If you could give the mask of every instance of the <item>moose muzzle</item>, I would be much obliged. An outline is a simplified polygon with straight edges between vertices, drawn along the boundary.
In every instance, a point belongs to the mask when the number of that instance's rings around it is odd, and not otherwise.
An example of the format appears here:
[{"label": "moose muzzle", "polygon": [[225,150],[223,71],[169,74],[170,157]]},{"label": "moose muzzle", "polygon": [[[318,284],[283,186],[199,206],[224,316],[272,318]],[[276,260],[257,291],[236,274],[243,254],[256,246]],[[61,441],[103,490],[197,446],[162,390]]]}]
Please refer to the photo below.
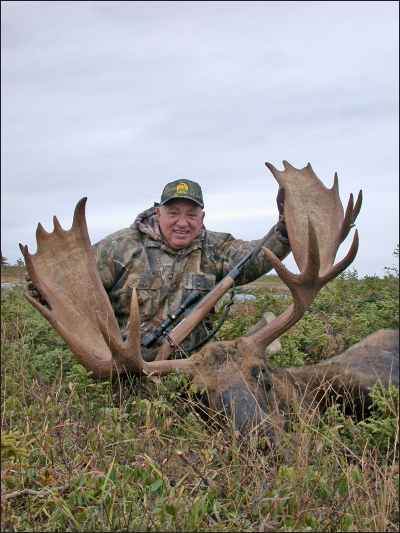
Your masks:
[{"label": "moose muzzle", "polygon": [[280,426],[282,426],[282,421],[277,421],[277,410],[270,407],[264,400],[251,390],[243,383],[234,388],[222,392],[220,399],[220,410],[225,418],[224,422],[231,431],[238,432],[242,438],[254,435],[260,438],[267,438],[272,447],[280,441]]}]

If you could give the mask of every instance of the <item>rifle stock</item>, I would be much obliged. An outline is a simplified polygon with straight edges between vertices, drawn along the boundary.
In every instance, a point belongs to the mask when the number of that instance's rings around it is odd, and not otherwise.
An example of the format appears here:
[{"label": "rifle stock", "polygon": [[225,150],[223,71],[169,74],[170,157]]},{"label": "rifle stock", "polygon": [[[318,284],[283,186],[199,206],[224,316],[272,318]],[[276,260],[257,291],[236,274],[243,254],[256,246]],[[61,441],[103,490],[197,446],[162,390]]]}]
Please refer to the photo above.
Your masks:
[{"label": "rifle stock", "polygon": [[172,331],[169,335],[169,339],[173,342],[173,347],[167,339],[165,339],[160,348],[157,354],[156,361],[168,359],[174,350],[193,330],[205,317],[222,297],[234,284],[240,272],[235,269],[234,269],[201,300],[193,309],[188,316],[183,319]]}]

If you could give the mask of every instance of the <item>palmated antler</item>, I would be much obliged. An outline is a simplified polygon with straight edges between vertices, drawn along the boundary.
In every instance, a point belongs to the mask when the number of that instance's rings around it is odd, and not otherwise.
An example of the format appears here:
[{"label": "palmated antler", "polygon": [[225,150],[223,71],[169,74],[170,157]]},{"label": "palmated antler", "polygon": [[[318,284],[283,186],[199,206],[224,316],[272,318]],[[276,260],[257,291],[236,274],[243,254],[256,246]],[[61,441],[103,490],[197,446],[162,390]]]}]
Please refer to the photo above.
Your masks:
[{"label": "palmated antler", "polygon": [[360,210],[362,201],[361,190],[356,203],[353,207],[353,197],[351,193],[345,216],[339,195],[337,174],[335,174],[333,188],[328,190],[315,174],[310,164],[299,171],[284,160],[284,172],[278,171],[273,165],[266,163],[279,184],[285,188],[285,215],[288,234],[293,255],[301,274],[296,275],[287,270],[280,261],[270,250],[263,248],[264,252],[278,275],[290,289],[293,297],[293,304],[270,324],[252,336],[245,339],[246,343],[263,350],[274,340],[291,327],[303,316],[322,287],[341,273],[352,263],[358,251],[358,234],[356,230],[351,248],[345,258],[334,266],[334,262],[338,248],[350,231]]},{"label": "palmated antler", "polygon": [[39,223],[36,234],[37,244],[37,254],[30,254],[27,247],[20,244],[29,276],[35,286],[49,304],[50,310],[43,306],[26,293],[25,297],[50,323],[68,345],[81,364],[97,378],[108,378],[120,373],[151,373],[166,374],[178,368],[191,375],[193,365],[188,360],[152,362],[144,362],[140,353],[140,324],[136,293],[133,288],[129,330],[127,340],[123,341],[110,301],[99,277],[85,219],[85,206],[87,198],[83,198],[77,203],[71,229],[67,231],[62,229],[56,217],[54,217],[54,231],[48,234]]}]

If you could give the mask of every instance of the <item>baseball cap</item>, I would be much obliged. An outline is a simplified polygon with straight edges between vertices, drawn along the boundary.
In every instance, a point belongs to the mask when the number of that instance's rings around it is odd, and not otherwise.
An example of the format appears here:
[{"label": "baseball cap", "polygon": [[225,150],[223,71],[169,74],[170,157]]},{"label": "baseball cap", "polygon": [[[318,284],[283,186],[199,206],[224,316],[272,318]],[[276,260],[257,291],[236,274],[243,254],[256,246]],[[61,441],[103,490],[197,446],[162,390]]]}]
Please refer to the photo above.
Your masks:
[{"label": "baseball cap", "polygon": [[197,204],[202,208],[204,208],[203,197],[201,188],[199,184],[195,182],[184,179],[180,179],[167,184],[164,188],[159,205],[163,205],[170,200],[178,198],[182,198],[191,200]]}]

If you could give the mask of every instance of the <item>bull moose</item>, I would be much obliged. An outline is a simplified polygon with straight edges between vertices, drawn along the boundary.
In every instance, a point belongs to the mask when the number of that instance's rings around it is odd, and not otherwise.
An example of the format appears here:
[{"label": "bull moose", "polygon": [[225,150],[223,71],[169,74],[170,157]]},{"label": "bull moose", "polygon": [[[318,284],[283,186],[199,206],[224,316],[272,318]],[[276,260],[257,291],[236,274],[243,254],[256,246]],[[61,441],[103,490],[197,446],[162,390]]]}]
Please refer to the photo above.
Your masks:
[{"label": "bull moose", "polygon": [[86,198],[81,199],[76,206],[71,229],[65,232],[54,216],[54,231],[48,234],[39,223],[36,234],[38,252],[30,254],[27,247],[20,245],[30,278],[50,307],[45,307],[29,296],[25,295],[32,305],[41,312],[68,345],[79,361],[96,378],[110,378],[123,373],[164,376],[176,370],[186,374],[199,389],[206,390],[201,399],[208,407],[224,415],[228,425],[243,436],[257,430],[274,444],[285,427],[285,416],[296,402],[324,409],[332,396],[344,398],[355,414],[361,417],[371,400],[368,390],[379,378],[385,387],[391,382],[398,386],[398,331],[380,330],[339,355],[316,365],[287,369],[270,366],[264,356],[266,347],[301,319],[322,287],[341,273],[352,263],[358,251],[358,235],[356,231],[349,251],[343,260],[334,265],[337,250],[349,233],[361,208],[361,190],[355,205],[351,194],[345,214],[339,195],[337,174],[332,189],[327,189],[315,174],[310,164],[299,171],[284,160],[284,171],[278,171],[273,165],[266,163],[279,185],[285,187],[285,208],[287,229],[293,255],[301,273],[290,273],[269,249],[262,248],[277,273],[292,293],[293,304],[277,318],[251,334],[232,341],[210,343],[188,359],[168,359],[169,355],[157,357],[155,361],[147,362],[141,357],[140,324],[136,293],[133,287],[128,337],[124,343],[109,300],[98,274],[85,219]]}]

